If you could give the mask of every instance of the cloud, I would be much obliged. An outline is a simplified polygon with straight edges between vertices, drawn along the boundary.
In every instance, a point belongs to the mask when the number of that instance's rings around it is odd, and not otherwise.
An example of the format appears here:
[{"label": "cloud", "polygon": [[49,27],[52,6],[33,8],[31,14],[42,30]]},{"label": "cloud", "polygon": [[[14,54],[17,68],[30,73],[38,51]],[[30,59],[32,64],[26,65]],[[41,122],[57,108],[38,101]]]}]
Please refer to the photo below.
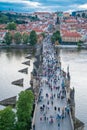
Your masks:
[{"label": "cloud", "polygon": [[48,11],[50,12],[59,10],[57,11],[67,11],[72,12],[74,9],[74,11],[77,10],[87,9],[87,2],[86,4],[85,0],[80,1],[82,0],[0,0],[1,8],[3,7],[4,9],[9,8],[10,8],[10,7],[18,10],[22,10],[22,9],[26,11],[26,10],[29,11],[27,10],[31,11],[29,10],[36,11]]},{"label": "cloud", "polygon": [[87,11],[87,3],[83,4],[74,4],[67,7],[71,10],[75,10],[73,11],[78,10],[85,10],[86,9]]},{"label": "cloud", "polygon": [[26,4],[26,7],[24,8],[28,9],[29,8],[34,9],[34,12],[36,8],[37,11],[47,11],[52,12],[54,9],[55,7],[56,10],[62,6],[56,5],[46,5],[46,3],[41,3],[38,1],[36,1],[36,2],[32,0],[33,1],[27,0],[8,0],[10,1],[6,0],[0,0],[0,2],[4,2],[13,3],[17,3]]},{"label": "cloud", "polygon": [[11,3],[18,2],[22,2],[24,0],[8,0],[10,1],[6,0],[0,0],[0,2],[6,2]]},{"label": "cloud", "polygon": [[54,6],[49,6],[41,5],[38,9],[37,11],[42,11],[47,12],[58,11],[56,10],[61,9],[61,6],[58,5]]},{"label": "cloud", "polygon": [[78,8],[81,9],[87,9],[87,3],[82,5],[81,6],[80,4]]},{"label": "cloud", "polygon": [[0,0],[0,2],[15,3],[17,3],[28,4],[26,5],[31,7],[35,8],[33,7],[37,8],[42,5],[40,4],[42,3],[32,1],[24,0],[8,0],[10,1],[6,0]]},{"label": "cloud", "polygon": [[71,15],[72,13],[72,12],[76,10],[73,9],[70,9],[63,12],[69,12]]}]

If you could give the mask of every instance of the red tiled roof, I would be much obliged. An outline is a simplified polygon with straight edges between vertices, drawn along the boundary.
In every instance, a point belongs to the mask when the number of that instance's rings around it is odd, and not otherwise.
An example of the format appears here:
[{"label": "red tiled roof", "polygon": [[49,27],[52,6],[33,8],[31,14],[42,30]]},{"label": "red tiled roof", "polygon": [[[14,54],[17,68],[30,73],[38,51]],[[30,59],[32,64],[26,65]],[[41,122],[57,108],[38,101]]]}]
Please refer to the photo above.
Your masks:
[{"label": "red tiled roof", "polygon": [[67,32],[63,34],[63,37],[81,37],[81,35],[77,32]]},{"label": "red tiled roof", "polygon": [[34,32],[35,31],[39,33],[44,31],[42,30],[37,28],[33,28]]},{"label": "red tiled roof", "polygon": [[75,19],[68,19],[66,20],[65,21],[65,22],[70,23],[76,23],[78,21]]},{"label": "red tiled roof", "polygon": [[0,33],[4,33],[8,31],[6,30],[0,30]]},{"label": "red tiled roof", "polygon": [[0,28],[5,28],[6,26],[6,24],[0,24]]},{"label": "red tiled roof", "polygon": [[62,14],[69,14],[71,13],[65,12]]}]

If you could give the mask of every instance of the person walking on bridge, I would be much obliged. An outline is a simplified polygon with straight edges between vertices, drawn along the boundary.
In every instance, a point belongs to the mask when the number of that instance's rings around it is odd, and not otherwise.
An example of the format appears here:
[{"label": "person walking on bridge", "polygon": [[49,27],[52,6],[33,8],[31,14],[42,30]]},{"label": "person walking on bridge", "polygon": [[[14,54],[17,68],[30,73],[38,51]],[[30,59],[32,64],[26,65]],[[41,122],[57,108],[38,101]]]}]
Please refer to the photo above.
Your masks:
[{"label": "person walking on bridge", "polygon": [[60,121],[58,121],[58,130],[60,130]]}]

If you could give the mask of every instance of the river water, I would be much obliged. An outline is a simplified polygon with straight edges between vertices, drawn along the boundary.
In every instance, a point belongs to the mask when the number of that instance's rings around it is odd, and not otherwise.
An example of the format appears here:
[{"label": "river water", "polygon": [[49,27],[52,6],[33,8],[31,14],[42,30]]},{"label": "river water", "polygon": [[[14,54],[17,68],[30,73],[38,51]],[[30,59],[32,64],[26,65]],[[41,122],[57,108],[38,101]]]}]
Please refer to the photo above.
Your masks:
[{"label": "river water", "polygon": [[79,51],[75,50],[71,50],[67,49],[69,50],[62,49],[61,51],[60,49],[60,55],[62,63],[62,69],[63,67],[65,71],[67,70],[67,66],[69,65],[71,78],[71,87],[74,87],[75,89],[75,97],[76,113],[76,117],[78,118],[85,123],[85,130],[87,130],[87,50],[83,50]]},{"label": "river water", "polygon": [[[11,96],[16,96],[20,91],[25,90],[25,89],[30,87],[30,75],[33,68],[33,63],[34,59],[33,57],[30,61],[30,66],[28,66],[21,63],[29,60],[25,58],[27,55],[28,52],[29,54],[29,50],[27,49],[21,50],[20,48],[19,50],[17,49],[18,50],[12,49],[14,50],[8,49],[3,49],[5,50],[0,50],[0,100],[2,100],[6,98],[13,97]],[[11,82],[22,78],[24,78],[24,87],[20,87],[15,85],[12,85]],[[23,74],[25,73],[18,72],[18,70],[25,68],[28,67],[28,74]]]},{"label": "river water", "polygon": [[[29,50],[27,49],[22,50],[8,49],[3,49],[5,50],[0,50],[0,100],[11,97],[17,95],[20,91],[25,90],[25,89],[30,87],[30,83],[29,85],[30,79],[30,74],[33,68],[33,63],[34,59],[33,57],[30,61],[30,66],[25,66],[27,65],[21,64],[21,63],[28,60],[29,59],[25,59],[25,58],[29,52]],[[79,119],[85,123],[85,130],[87,130],[87,102],[86,104],[87,98],[87,50],[83,50],[79,51],[75,50],[69,50],[61,49],[60,51],[60,55],[62,63],[62,67],[65,71],[67,70],[67,66],[69,65],[71,78],[71,87],[74,87],[75,89],[75,95],[76,111],[76,115]],[[20,87],[15,85],[12,85],[11,82],[22,78],[24,78],[24,87]],[[18,72],[18,70],[25,68],[28,67],[28,75]]]}]

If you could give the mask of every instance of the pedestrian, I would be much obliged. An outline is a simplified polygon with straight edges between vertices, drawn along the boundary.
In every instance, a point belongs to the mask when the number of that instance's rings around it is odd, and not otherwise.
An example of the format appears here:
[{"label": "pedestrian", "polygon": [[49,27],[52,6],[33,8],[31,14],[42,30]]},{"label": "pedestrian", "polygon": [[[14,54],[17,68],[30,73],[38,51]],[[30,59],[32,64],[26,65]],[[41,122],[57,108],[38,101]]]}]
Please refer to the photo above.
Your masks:
[{"label": "pedestrian", "polygon": [[64,118],[64,114],[62,114],[62,121]]},{"label": "pedestrian", "polygon": [[55,99],[55,95],[54,93],[54,97]]},{"label": "pedestrian", "polygon": [[45,108],[45,105],[43,103],[43,108]]},{"label": "pedestrian", "polygon": [[70,109],[68,105],[67,108],[67,114],[69,114]]},{"label": "pedestrian", "polygon": [[40,117],[40,121],[42,121],[42,117]]},{"label": "pedestrian", "polygon": [[53,118],[51,118],[51,123],[53,123]]},{"label": "pedestrian", "polygon": [[33,130],[35,130],[35,124],[33,124]]},{"label": "pedestrian", "polygon": [[49,101],[47,101],[47,105],[49,105]]},{"label": "pedestrian", "polygon": [[55,112],[57,108],[56,109],[56,105],[54,108]]},{"label": "pedestrian", "polygon": [[46,116],[44,116],[44,120],[46,121]]},{"label": "pedestrian", "polygon": [[58,122],[58,130],[60,130],[60,122]]},{"label": "pedestrian", "polygon": [[52,107],[53,105],[53,101],[51,101]]}]

